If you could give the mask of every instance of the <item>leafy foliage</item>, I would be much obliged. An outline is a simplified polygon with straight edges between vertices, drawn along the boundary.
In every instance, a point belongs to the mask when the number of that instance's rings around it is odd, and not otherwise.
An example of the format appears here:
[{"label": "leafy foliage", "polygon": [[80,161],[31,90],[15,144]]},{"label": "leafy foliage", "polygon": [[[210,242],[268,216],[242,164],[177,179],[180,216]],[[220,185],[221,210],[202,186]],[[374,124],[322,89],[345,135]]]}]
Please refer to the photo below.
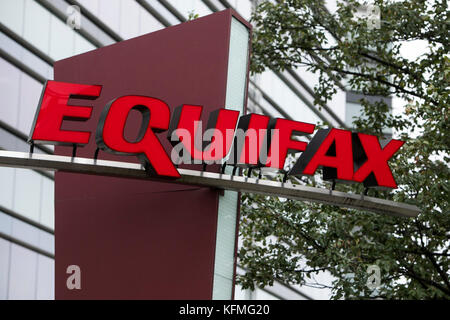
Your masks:
[{"label": "leafy foliage", "polygon": [[[329,12],[320,0],[281,0],[260,3],[252,18],[254,27],[252,73],[259,73],[268,68],[281,71],[302,66],[320,75],[320,82],[314,89],[316,106],[324,106],[340,88],[377,96],[396,96],[406,101],[403,112],[395,116],[383,101],[372,103],[361,101],[364,108],[362,115],[354,121],[355,130],[372,134],[384,139],[391,127],[395,135],[406,142],[390,165],[399,187],[396,191],[370,189],[369,195],[414,204],[420,207],[421,213],[414,219],[387,216],[319,204],[314,204],[245,193],[242,199],[240,234],[243,241],[239,254],[240,265],[246,269],[246,274],[237,279],[244,288],[264,287],[278,280],[288,283],[326,287],[314,281],[314,275],[326,269],[335,279],[332,285],[333,298],[383,298],[406,299],[450,298],[449,261],[450,226],[449,195],[450,186],[449,153],[449,81],[450,71],[449,44],[449,13],[446,1],[411,0],[407,1],[378,0],[374,3],[382,15],[379,28],[369,28],[366,19],[354,17],[364,1],[339,1],[335,12]],[[403,43],[419,39],[428,45],[426,51],[414,60],[407,59],[401,53]],[[381,269],[381,285],[374,290],[367,287],[367,267],[375,264]],[[362,185],[337,185],[339,191],[362,193]],[[330,187],[317,176],[301,183],[322,187]]]}]

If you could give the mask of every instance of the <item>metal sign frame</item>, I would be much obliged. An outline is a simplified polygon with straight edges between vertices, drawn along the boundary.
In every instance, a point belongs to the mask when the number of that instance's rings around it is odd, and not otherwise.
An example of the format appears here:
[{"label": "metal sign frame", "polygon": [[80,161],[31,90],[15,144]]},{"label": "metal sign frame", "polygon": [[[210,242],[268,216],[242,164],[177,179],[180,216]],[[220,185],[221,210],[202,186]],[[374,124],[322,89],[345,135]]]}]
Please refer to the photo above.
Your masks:
[{"label": "metal sign frame", "polygon": [[280,182],[243,176],[184,169],[178,169],[181,177],[177,179],[160,178],[148,174],[141,164],[124,162],[42,154],[8,151],[0,151],[0,166],[57,171],[62,171],[89,174],[149,180],[155,181],[188,185],[196,185],[215,188],[289,198],[289,199],[334,205],[342,207],[402,217],[415,217],[421,212],[417,206],[398,202],[366,196],[362,194],[351,194],[333,190],[305,186],[288,182]]}]

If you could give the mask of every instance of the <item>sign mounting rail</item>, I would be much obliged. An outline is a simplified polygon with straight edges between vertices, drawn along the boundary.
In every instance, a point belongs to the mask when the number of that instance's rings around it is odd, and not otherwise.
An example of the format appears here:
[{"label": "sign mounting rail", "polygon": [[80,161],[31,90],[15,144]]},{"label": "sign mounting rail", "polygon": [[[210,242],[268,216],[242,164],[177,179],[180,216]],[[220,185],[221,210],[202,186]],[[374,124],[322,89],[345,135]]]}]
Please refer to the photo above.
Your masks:
[{"label": "sign mounting rail", "polygon": [[280,182],[234,175],[184,169],[178,169],[181,177],[177,179],[164,179],[148,175],[141,164],[133,163],[83,158],[31,153],[8,151],[0,151],[0,166],[57,171],[57,170],[69,172],[110,176],[141,179],[171,183],[202,186],[281,197],[297,200],[334,205],[342,207],[402,217],[416,217],[420,212],[418,206],[356,194],[352,194],[321,188],[315,188],[287,182]]}]

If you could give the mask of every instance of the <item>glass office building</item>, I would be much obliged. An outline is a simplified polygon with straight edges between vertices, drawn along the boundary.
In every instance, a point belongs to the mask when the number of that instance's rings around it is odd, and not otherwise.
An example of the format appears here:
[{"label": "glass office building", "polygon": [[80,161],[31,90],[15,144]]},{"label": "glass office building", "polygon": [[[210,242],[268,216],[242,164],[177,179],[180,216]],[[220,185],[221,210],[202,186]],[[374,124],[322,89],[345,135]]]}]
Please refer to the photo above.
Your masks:
[{"label": "glass office building", "polygon": [[[248,20],[256,1],[245,0],[42,0],[0,0],[0,94],[2,101],[0,108],[0,149],[28,152],[27,138],[45,80],[53,78],[52,62],[184,22],[194,14],[202,16],[231,7]],[[54,299],[54,185],[52,173],[31,170],[0,167],[0,299]],[[296,120],[314,123],[325,121],[336,127],[350,126],[352,116],[360,112],[354,96],[343,91],[338,92],[328,106],[320,111],[313,106],[314,94],[312,90],[319,76],[300,68],[283,72],[268,71],[250,79],[248,107],[249,111]],[[236,288],[236,299],[328,299],[329,291],[277,283],[270,287],[249,291]],[[36,147],[34,152],[51,153],[52,149],[48,147]],[[322,274],[323,281],[330,281],[330,276]],[[80,17],[76,9],[72,6],[80,8]],[[245,271],[238,267],[240,273]]]}]

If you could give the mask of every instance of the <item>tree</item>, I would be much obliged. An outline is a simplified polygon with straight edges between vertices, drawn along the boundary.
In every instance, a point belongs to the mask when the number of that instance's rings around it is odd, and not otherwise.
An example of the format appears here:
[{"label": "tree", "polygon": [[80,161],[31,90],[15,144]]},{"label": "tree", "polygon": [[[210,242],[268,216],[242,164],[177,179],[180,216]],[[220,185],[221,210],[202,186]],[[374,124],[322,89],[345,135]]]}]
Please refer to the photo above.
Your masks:
[{"label": "tree", "polygon": [[[250,194],[242,195],[240,234],[243,241],[238,256],[240,264],[247,272],[237,280],[245,288],[264,287],[278,280],[286,283],[321,286],[312,280],[318,272],[326,270],[336,279],[332,286],[333,298],[369,298],[408,299],[450,298],[449,248],[450,238],[449,192],[450,188],[449,151],[449,81],[450,71],[449,44],[449,13],[446,1],[411,0],[407,1],[378,0],[368,7],[381,15],[381,21],[372,21],[354,14],[366,8],[362,1],[338,1],[336,12],[325,10],[324,0],[281,0],[260,3],[251,19],[254,27],[251,73],[259,73],[268,68],[282,72],[302,65],[319,74],[320,82],[314,89],[316,106],[320,109],[329,101],[338,88],[360,92],[366,95],[395,96],[406,101],[402,114],[393,115],[384,101],[372,103],[362,100],[363,112],[354,122],[355,130],[385,138],[385,128],[392,128],[395,136],[406,142],[390,165],[399,186],[396,190],[369,190],[369,195],[417,205],[422,210],[417,218],[392,217],[326,205],[301,202]],[[403,43],[421,39],[426,45],[426,51],[414,60],[405,59],[400,52]],[[369,276],[368,269],[373,264],[380,269],[380,286],[375,290],[366,284]],[[327,188],[330,185],[317,175],[312,179],[294,181]],[[347,192],[363,193],[362,185],[338,185],[335,189]]]}]

